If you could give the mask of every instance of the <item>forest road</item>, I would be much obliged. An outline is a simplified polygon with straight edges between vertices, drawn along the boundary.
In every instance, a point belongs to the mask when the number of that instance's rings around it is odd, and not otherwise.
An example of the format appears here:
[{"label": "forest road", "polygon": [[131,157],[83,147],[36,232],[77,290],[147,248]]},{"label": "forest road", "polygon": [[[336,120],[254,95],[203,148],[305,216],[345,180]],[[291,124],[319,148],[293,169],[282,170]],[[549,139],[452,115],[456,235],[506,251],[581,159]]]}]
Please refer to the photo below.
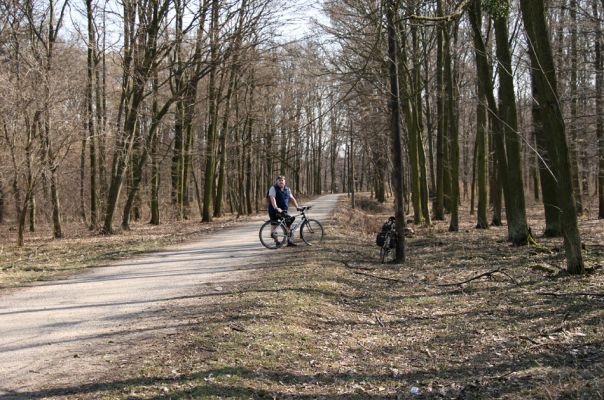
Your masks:
[{"label": "forest road", "polygon": [[[187,303],[204,296],[220,294],[221,284],[241,281],[266,261],[266,257],[276,256],[283,251],[313,251],[305,246],[272,251],[262,247],[257,233],[263,219],[259,218],[209,235],[196,242],[116,262],[104,267],[97,267],[67,279],[39,283],[0,297],[0,400],[56,397],[66,393],[86,393],[86,388],[104,383],[97,380],[103,372],[127,362],[121,358],[139,341],[146,337],[168,337],[175,334],[187,323],[183,318],[171,319],[167,310],[177,307],[188,310]],[[324,195],[307,204],[314,205],[308,216],[322,221],[336,206],[339,195]],[[191,308],[190,313],[191,320],[202,317]]]}]

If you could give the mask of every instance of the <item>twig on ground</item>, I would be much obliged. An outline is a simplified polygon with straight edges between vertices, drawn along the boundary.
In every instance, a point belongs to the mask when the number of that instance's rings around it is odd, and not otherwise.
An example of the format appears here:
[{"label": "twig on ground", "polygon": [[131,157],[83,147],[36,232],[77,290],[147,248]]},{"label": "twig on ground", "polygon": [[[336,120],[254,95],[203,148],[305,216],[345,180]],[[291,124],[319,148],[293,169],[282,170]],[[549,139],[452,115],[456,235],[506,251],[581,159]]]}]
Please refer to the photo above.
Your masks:
[{"label": "twig on ground", "polygon": [[233,330],[240,332],[246,332],[246,329],[244,327],[236,325],[230,325],[230,328]]},{"label": "twig on ground", "polygon": [[[377,279],[393,282],[409,284],[413,282],[410,282],[394,278],[384,277],[377,275],[370,274],[358,271],[353,271],[353,273]],[[356,268],[352,268],[353,270]]]},{"label": "twig on ground", "polygon": [[524,336],[519,336],[519,338],[530,342],[535,345],[540,345],[540,343],[534,340],[527,336],[526,336],[522,335]]},{"label": "twig on ground", "polygon": [[567,292],[541,292],[537,294],[539,294],[545,296],[561,297],[568,296],[587,296],[600,297],[604,297],[604,293],[600,293],[580,292],[573,293]]},{"label": "twig on ground", "polygon": [[520,285],[518,281],[504,270],[503,269],[500,271],[499,272],[506,276],[514,283],[518,286]]},{"label": "twig on ground", "polygon": [[385,328],[386,327],[384,323],[381,319],[379,315],[376,314],[375,317],[376,322],[383,328]]},{"label": "twig on ground", "polygon": [[343,263],[346,268],[353,270],[366,270],[370,271],[375,269],[376,268],[358,267],[354,267],[350,265],[347,261],[337,260],[331,260],[335,262],[339,262]]},{"label": "twig on ground", "polygon": [[442,287],[453,286],[462,285],[478,279],[486,276],[490,276],[496,273],[501,273],[511,279],[514,283],[518,284],[518,283],[515,279],[511,278],[508,274],[504,272],[504,269],[505,268],[501,267],[494,270],[483,273],[463,281],[459,282],[444,284],[435,284],[435,286]]}]

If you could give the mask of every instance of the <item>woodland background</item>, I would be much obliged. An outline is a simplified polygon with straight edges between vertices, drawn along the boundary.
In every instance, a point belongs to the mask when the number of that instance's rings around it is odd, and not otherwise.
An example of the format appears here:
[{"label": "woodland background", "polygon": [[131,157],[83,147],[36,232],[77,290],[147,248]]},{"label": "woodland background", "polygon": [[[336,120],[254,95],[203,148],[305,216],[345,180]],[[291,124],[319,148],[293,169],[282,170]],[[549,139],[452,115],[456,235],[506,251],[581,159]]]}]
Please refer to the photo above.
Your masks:
[{"label": "woodland background", "polygon": [[[199,219],[205,223],[226,213],[249,214],[261,210],[267,189],[277,174],[284,174],[296,194],[311,195],[327,192],[348,192],[369,191],[380,203],[400,193],[414,223],[429,225],[432,219],[450,218],[450,231],[458,230],[458,204],[469,201],[478,229],[507,222],[509,241],[520,246],[536,235],[565,236],[569,272],[584,273],[576,217],[604,218],[604,121],[602,117],[602,0],[504,1],[324,1],[320,7],[326,18],[305,39],[289,40],[278,28],[300,10],[281,0],[125,0],[116,2],[7,1],[0,1],[0,222],[20,246],[39,223],[51,224],[54,238],[64,237],[65,221],[78,221],[95,231],[115,234],[137,221],[161,224],[162,220]],[[530,232],[524,202],[528,198],[543,202],[546,221],[545,232]],[[392,77],[397,80],[396,113],[400,113],[401,147],[394,146]],[[399,173],[406,190],[390,182]],[[398,152],[405,168],[393,167]]]}]

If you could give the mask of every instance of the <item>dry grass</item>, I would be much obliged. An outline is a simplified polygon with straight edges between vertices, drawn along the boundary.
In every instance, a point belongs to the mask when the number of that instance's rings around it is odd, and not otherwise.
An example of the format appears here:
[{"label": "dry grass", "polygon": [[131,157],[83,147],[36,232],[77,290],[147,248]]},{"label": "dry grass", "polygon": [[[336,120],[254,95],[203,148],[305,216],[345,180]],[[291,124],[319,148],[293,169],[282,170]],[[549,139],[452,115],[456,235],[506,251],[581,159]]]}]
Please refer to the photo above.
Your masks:
[{"label": "dry grass", "polygon": [[[398,268],[377,263],[378,251],[373,244],[375,231],[390,212],[383,210],[377,216],[361,210],[342,212],[327,222],[327,242],[320,248],[287,248],[266,263],[250,281],[240,282],[211,295],[201,292],[195,304],[176,304],[169,310],[170,318],[189,321],[194,326],[168,338],[156,338],[133,349],[128,367],[111,372],[95,385],[76,388],[61,398],[96,399],[192,399],[264,398],[273,399],[600,399],[604,398],[604,234],[602,221],[582,220],[586,262],[591,272],[583,277],[566,276],[560,239],[539,240],[542,248],[512,247],[504,240],[505,228],[475,231],[470,220],[463,223],[459,233],[448,233],[446,222],[437,222],[431,227],[415,227],[415,236],[407,239],[407,262]],[[540,220],[537,211],[531,224],[538,233]],[[286,253],[290,262],[282,263]]]}]

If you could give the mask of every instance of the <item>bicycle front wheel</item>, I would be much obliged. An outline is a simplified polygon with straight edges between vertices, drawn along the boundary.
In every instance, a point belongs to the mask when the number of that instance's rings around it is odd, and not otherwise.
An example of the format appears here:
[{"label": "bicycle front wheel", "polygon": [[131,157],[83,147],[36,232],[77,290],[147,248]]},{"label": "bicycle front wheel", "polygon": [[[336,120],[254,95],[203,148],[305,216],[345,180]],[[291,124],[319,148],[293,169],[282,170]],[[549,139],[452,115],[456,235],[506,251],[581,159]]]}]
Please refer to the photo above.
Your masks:
[{"label": "bicycle front wheel", "polygon": [[276,249],[282,246],[286,242],[287,236],[286,232],[283,226],[279,224],[271,224],[271,221],[266,221],[260,229],[259,233],[259,237],[262,245],[269,249]]},{"label": "bicycle front wheel", "polygon": [[303,241],[308,245],[316,245],[322,242],[324,234],[323,226],[317,221],[313,219],[307,219],[302,225],[300,230],[300,234]]}]

